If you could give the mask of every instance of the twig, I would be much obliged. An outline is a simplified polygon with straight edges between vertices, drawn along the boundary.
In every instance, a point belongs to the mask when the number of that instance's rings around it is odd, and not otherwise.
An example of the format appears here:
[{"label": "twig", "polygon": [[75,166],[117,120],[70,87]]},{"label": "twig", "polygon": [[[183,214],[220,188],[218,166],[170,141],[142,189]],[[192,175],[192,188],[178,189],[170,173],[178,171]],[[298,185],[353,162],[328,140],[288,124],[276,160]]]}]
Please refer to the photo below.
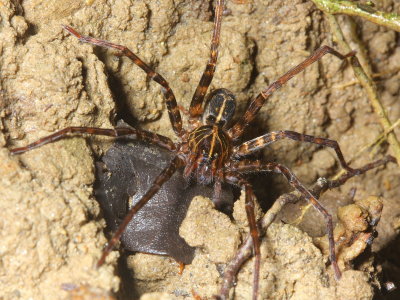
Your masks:
[{"label": "twig", "polygon": [[400,125],[400,119],[399,119],[391,125],[391,127],[386,130],[382,133],[371,143],[361,148],[353,157],[349,159],[349,162],[351,162],[355,160],[360,154],[369,149],[373,147],[375,147],[381,144],[387,137],[388,133],[392,131],[397,127]]},{"label": "twig", "polygon": [[[233,285],[238,271],[245,261],[251,257],[253,244],[250,234],[248,234],[244,242],[237,252],[235,256],[225,268],[223,280],[219,295],[218,294],[217,299],[226,300],[229,296],[229,292]],[[384,165],[389,161],[394,162],[396,161],[394,157],[390,156],[386,156],[385,158],[366,165],[358,170],[360,171],[356,173],[347,172],[335,180],[327,180],[323,178],[319,178],[310,191],[318,199],[326,190],[335,188],[342,185],[353,176],[362,174],[371,169]],[[264,235],[267,229],[275,219],[278,214],[287,203],[295,203],[303,198],[299,192],[295,191],[293,192],[281,195],[274,203],[259,222],[259,226],[261,227],[260,236]]]},{"label": "twig", "polygon": [[[376,86],[372,80],[368,76],[364,71],[358,60],[356,56],[351,57],[351,63],[355,74],[359,81],[366,91],[367,94],[373,108],[378,117],[382,127],[385,132],[388,132],[391,126],[392,126],[387,116],[387,114],[381,102],[377,91]],[[350,52],[351,50],[343,35],[343,33],[334,15],[326,14],[329,23],[332,31],[337,41],[344,52]],[[389,132],[387,138],[387,139],[391,147],[399,165],[400,165],[400,144],[395,135],[394,132]]]},{"label": "twig", "polygon": [[[226,267],[224,271],[224,275],[222,284],[219,295],[218,294],[217,299],[223,300],[228,299],[229,292],[233,285],[237,274],[240,268],[243,264],[252,254],[253,245],[252,238],[250,234],[248,234],[240,248],[238,250],[235,256],[229,263]],[[279,197],[274,203],[261,220],[261,229],[262,233],[259,235],[262,236],[265,231],[274,220],[277,215],[281,210],[287,203],[294,203],[298,201],[301,197],[300,193],[296,191],[291,193],[285,194]]]},{"label": "twig", "polygon": [[396,14],[392,13],[388,13],[382,12],[377,10],[372,6],[350,1],[340,0],[312,0],[317,7],[321,10],[328,14],[345,14],[351,16],[357,16],[365,19],[371,22],[387,27],[396,31],[400,32],[400,16]]}]

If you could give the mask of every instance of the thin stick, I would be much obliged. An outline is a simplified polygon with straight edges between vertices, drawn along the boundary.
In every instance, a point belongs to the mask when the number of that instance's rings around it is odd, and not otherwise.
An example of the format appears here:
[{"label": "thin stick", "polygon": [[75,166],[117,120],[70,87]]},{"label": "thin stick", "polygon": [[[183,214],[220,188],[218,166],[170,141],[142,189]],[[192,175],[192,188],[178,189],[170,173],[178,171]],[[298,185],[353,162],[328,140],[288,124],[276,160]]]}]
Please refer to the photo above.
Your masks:
[{"label": "thin stick", "polygon": [[396,14],[392,13],[387,13],[377,10],[373,7],[368,5],[362,4],[357,1],[331,0],[312,0],[317,7],[321,10],[328,14],[345,14],[351,16],[357,16],[365,19],[376,24],[384,26],[394,30],[400,32],[400,16]]},{"label": "thin stick", "polygon": [[[374,110],[377,115],[382,127],[385,132],[388,132],[392,125],[388,118],[387,114],[380,100],[377,90],[376,86],[372,80],[368,76],[364,71],[356,56],[351,57],[351,64],[354,72],[356,76],[365,90],[369,99]],[[350,47],[346,41],[344,37],[343,33],[334,15],[326,14],[328,20],[332,31],[337,41],[342,49],[346,51],[350,49]],[[393,132],[389,132],[387,138],[387,139],[391,147],[399,165],[400,165],[400,144],[396,136]]]},{"label": "thin stick", "polygon": [[[229,290],[233,287],[236,277],[236,276],[244,262],[251,257],[253,244],[251,235],[248,233],[242,245],[238,250],[235,256],[228,264],[225,269],[222,283],[219,295],[215,296],[219,299],[224,300],[229,298]],[[260,236],[261,238],[268,228],[275,219],[278,214],[287,203],[295,203],[304,197],[297,191],[296,191],[282,195],[278,198],[260,221]],[[354,173],[347,172],[336,180],[327,180],[323,178],[318,179],[316,184],[309,191],[318,199],[326,190],[338,187],[344,184],[344,183],[355,175]],[[366,165],[358,170],[360,170],[359,175],[364,173],[371,169],[384,165],[388,162],[396,162],[395,158],[391,156],[386,156],[385,158]]]}]

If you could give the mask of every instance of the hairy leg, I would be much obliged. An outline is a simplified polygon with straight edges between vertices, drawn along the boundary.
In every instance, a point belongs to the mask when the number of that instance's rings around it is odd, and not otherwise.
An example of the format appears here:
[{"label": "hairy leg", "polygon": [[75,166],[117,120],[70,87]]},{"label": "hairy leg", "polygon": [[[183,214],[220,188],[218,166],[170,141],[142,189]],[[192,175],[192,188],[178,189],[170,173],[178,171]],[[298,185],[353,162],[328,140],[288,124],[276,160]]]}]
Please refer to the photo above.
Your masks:
[{"label": "hairy leg", "polygon": [[191,119],[196,119],[200,117],[203,112],[202,105],[209,86],[213,78],[216,66],[217,59],[218,55],[218,48],[220,40],[220,36],[222,17],[223,10],[224,4],[224,0],[218,0],[216,5],[215,12],[215,16],[213,34],[212,38],[211,47],[210,58],[207,64],[204,72],[193,96],[190,106],[190,111],[189,109]]},{"label": "hairy leg", "polygon": [[259,288],[260,270],[261,257],[260,248],[260,241],[259,232],[255,215],[255,207],[254,202],[255,196],[251,184],[242,177],[239,173],[234,172],[230,172],[225,175],[225,182],[241,187],[245,192],[245,207],[250,229],[250,233],[252,238],[254,249],[255,260],[254,265],[253,288],[253,300],[256,300],[257,298]]},{"label": "hairy leg", "polygon": [[341,276],[341,273],[337,263],[336,255],[335,250],[335,245],[333,232],[333,228],[332,217],[327,211],[319,202],[316,198],[300,181],[288,168],[280,164],[272,162],[268,163],[263,163],[259,161],[247,162],[249,161],[243,161],[238,164],[234,170],[241,173],[254,172],[270,171],[282,174],[294,188],[300,192],[324,217],[327,223],[327,233],[329,242],[330,258],[331,263],[334,270],[336,280],[339,280]]},{"label": "hairy leg", "polygon": [[[226,266],[220,291],[216,299],[228,299],[229,291],[234,285],[236,276],[244,262],[252,255],[251,250],[253,247],[251,234],[248,234],[243,243],[230,263]],[[288,203],[295,203],[302,198],[294,193],[290,193],[281,195],[260,221],[260,233],[263,234],[284,206]],[[346,172],[335,180],[328,180],[321,177],[314,185],[310,191],[315,197],[317,200],[327,190],[341,186],[351,178],[357,175],[351,172]],[[368,170],[382,166],[389,162],[396,162],[395,158],[391,156],[387,156],[382,159],[378,160],[359,168],[360,174],[367,172]],[[244,166],[253,165],[258,166],[250,161],[245,161],[242,163],[236,163],[233,167],[233,169],[241,167],[243,171],[246,172],[246,168],[242,168],[240,164]]]},{"label": "hairy leg", "polygon": [[162,86],[162,92],[166,100],[166,104],[168,111],[169,117],[174,131],[178,136],[182,136],[184,132],[182,128],[182,121],[180,113],[177,104],[175,96],[167,81],[146,64],[137,56],[130,50],[127,47],[102,40],[93,38],[89,36],[84,36],[80,34],[75,30],[69,26],[63,26],[65,30],[83,42],[103,47],[108,48],[116,49],[118,54],[125,56],[129,58],[148,75],[148,77],[152,79],[156,82]]},{"label": "hairy leg", "polygon": [[114,137],[126,137],[148,142],[159,146],[165,149],[170,150],[174,150],[175,146],[173,142],[167,137],[146,131],[133,128],[129,127],[109,129],[98,128],[88,127],[67,127],[52,134],[44,137],[26,146],[12,149],[9,151],[13,154],[18,154],[23,153],[50,143],[66,137],[72,134],[81,134],[98,135]]},{"label": "hairy leg", "polygon": [[316,50],[313,54],[301,63],[295,67],[290,70],[270,85],[263,91],[253,100],[250,103],[245,113],[234,125],[229,131],[229,135],[235,140],[236,140],[243,134],[244,130],[254,119],[256,115],[263,105],[268,98],[278,89],[284,84],[296,75],[312,64],[320,59],[325,55],[329,53],[343,60],[348,57],[356,55],[354,51],[347,54],[343,55],[332,48],[328,46],[322,46]]},{"label": "hairy leg", "polygon": [[296,141],[307,142],[329,147],[335,150],[336,153],[342,167],[350,172],[357,172],[353,169],[347,164],[337,141],[319,137],[315,137],[310,135],[303,134],[292,131],[285,130],[283,131],[277,131],[269,133],[246,142],[234,148],[233,152],[235,156],[245,156],[251,154],[264,148],[272,143],[286,138],[291,139]]}]

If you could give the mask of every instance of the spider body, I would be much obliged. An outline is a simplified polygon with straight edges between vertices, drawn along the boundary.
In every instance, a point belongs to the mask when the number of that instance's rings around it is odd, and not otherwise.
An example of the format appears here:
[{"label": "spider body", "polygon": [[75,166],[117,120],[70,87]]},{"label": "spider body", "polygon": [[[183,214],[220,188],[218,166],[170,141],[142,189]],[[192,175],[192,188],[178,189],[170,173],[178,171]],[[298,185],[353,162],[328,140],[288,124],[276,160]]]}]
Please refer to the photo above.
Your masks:
[{"label": "spider body", "polygon": [[184,171],[184,175],[187,179],[194,178],[198,183],[207,185],[213,183],[215,180],[217,170],[219,170],[223,167],[229,156],[230,150],[230,143],[229,138],[225,132],[218,125],[204,125],[192,131],[189,135],[189,144],[188,142],[189,153]]},{"label": "spider body", "polygon": [[[214,26],[210,50],[210,57],[193,97],[189,109],[188,130],[184,129],[181,116],[174,93],[165,79],[157,73],[126,47],[106,41],[82,35],[69,26],[64,26],[65,30],[83,42],[116,50],[118,55],[127,56],[153,80],[161,86],[172,127],[180,141],[174,144],[171,139],[152,132],[130,127],[119,127],[111,129],[82,127],[68,127],[41,139],[29,145],[11,150],[12,154],[19,154],[55,141],[72,133],[79,134],[102,135],[113,137],[126,137],[156,145],[173,153],[171,161],[155,179],[149,189],[131,208],[109,242],[97,264],[101,266],[120,238],[132,218],[160,189],[163,184],[168,181],[177,170],[183,168],[183,176],[188,180],[193,180],[200,184],[213,184],[214,188],[213,200],[218,207],[223,182],[237,186],[245,192],[245,205],[255,256],[253,300],[257,298],[260,267],[260,237],[254,210],[255,197],[252,186],[246,178],[246,173],[263,172],[274,172],[283,175],[292,187],[297,189],[326,219],[331,262],[336,278],[340,279],[341,273],[336,262],[332,217],[314,196],[288,168],[278,163],[247,160],[246,156],[262,149],[272,143],[285,138],[330,147],[335,151],[341,165],[347,172],[347,179],[385,163],[391,159],[377,161],[355,170],[347,164],[337,142],[326,138],[318,138],[300,133],[284,130],[267,133],[255,139],[243,143],[239,142],[246,127],[255,119],[256,115],[268,98],[294,76],[327,54],[331,54],[342,60],[354,56],[354,52],[343,55],[330,47],[323,46],[314,51],[308,58],[284,74],[258,94],[249,104],[244,114],[228,129],[230,121],[234,113],[236,104],[234,95],[226,89],[216,89],[207,96],[207,92],[214,75],[217,61],[224,4],[224,0],[216,0]],[[208,107],[204,108],[204,102],[209,102]]]},{"label": "spider body", "polygon": [[[217,171],[222,169],[224,165],[228,162],[232,151],[232,144],[231,139],[225,128],[226,124],[230,121],[234,114],[236,104],[236,100],[233,94],[228,89],[217,89],[209,95],[209,102],[203,116],[203,125],[199,125],[188,134],[188,142],[183,147],[184,158],[186,166],[184,170],[184,177],[188,180],[194,178],[197,183],[207,185],[216,181]],[[199,121],[195,123],[202,124]]]}]

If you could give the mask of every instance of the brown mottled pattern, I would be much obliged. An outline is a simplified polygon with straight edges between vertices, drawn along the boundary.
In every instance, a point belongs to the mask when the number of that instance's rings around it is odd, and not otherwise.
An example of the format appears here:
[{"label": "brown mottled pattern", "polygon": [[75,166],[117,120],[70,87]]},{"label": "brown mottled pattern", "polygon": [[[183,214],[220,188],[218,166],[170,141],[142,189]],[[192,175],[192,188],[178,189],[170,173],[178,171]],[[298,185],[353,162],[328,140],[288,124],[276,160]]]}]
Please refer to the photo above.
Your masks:
[{"label": "brown mottled pattern", "polygon": [[180,136],[183,134],[182,127],[182,121],[181,117],[177,104],[175,96],[167,81],[159,74],[157,73],[146,64],[136,55],[130,50],[126,47],[121,45],[111,43],[107,41],[93,38],[89,36],[84,36],[80,34],[75,30],[68,26],[63,26],[68,32],[76,37],[82,42],[88,43],[99,46],[119,50],[120,54],[128,57],[149,76],[149,77],[162,86],[162,92],[165,98],[169,116],[171,121],[172,126],[175,133]]},{"label": "brown mottled pattern", "polygon": [[218,48],[220,40],[220,33],[221,29],[222,17],[224,2],[223,0],[218,0],[216,5],[214,25],[213,34],[211,45],[211,49],[210,58],[208,63],[194,94],[191,102],[189,111],[192,118],[197,117],[201,115],[203,111],[202,106],[203,101],[213,77],[215,70],[218,54]]},{"label": "brown mottled pattern", "polygon": [[248,108],[245,113],[229,131],[229,135],[235,140],[236,140],[243,134],[244,130],[254,119],[256,115],[270,95],[278,89],[284,84],[307,67],[321,58],[328,53],[342,59],[355,55],[355,52],[351,52],[345,55],[341,54],[332,48],[328,46],[323,46],[318,48],[314,53],[301,63],[290,70],[269,86],[263,91],[249,104]]}]

